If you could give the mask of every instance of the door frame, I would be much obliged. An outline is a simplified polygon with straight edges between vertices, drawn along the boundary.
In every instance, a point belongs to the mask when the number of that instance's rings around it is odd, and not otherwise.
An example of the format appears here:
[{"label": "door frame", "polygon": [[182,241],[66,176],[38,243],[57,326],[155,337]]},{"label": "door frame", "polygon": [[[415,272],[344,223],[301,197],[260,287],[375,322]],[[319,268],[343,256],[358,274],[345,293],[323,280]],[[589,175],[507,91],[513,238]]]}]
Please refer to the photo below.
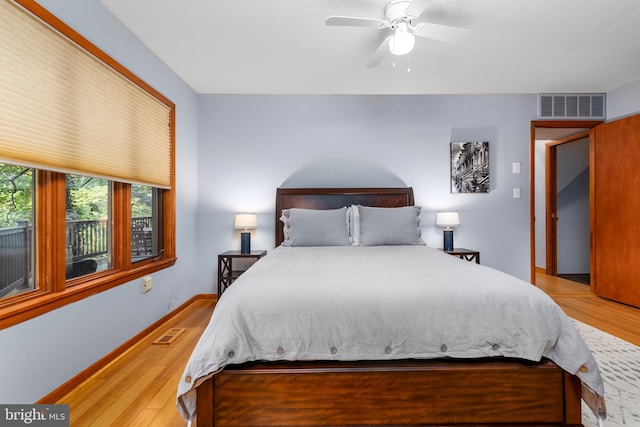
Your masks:
[{"label": "door frame", "polygon": [[[531,283],[535,285],[536,268],[535,255],[535,154],[536,128],[578,128],[591,129],[605,121],[599,120],[532,120],[530,126],[530,163],[529,167],[530,173],[530,277]],[[590,164],[593,160],[590,156]],[[590,139],[590,145],[593,143]],[[549,216],[547,213],[545,216]]]}]

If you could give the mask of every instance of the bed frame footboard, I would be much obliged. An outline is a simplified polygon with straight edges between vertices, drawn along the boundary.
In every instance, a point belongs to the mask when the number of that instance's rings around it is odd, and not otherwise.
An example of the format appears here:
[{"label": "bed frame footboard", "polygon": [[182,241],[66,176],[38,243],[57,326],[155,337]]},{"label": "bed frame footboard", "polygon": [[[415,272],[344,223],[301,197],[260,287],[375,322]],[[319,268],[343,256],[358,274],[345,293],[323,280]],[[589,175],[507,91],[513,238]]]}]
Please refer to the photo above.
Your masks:
[{"label": "bed frame footboard", "polygon": [[530,426],[543,424],[549,426],[581,426],[580,381],[551,362],[531,363],[507,359],[456,360],[440,359],[424,361],[407,360],[390,362],[373,362],[253,363],[229,367],[198,387],[197,426],[221,427],[232,426],[376,426],[495,425]]}]

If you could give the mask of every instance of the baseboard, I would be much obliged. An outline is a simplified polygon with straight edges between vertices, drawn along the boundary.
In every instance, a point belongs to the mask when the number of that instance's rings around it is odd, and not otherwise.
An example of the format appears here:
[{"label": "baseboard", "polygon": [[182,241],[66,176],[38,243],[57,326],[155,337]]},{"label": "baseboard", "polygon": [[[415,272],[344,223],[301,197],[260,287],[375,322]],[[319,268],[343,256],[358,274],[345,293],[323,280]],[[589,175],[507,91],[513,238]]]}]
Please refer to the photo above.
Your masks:
[{"label": "baseboard", "polygon": [[85,369],[51,392],[34,403],[39,404],[52,404],[56,402],[106,366],[120,356],[133,347],[157,329],[194,303],[200,300],[217,300],[217,295],[213,294],[197,294],[143,330]]}]

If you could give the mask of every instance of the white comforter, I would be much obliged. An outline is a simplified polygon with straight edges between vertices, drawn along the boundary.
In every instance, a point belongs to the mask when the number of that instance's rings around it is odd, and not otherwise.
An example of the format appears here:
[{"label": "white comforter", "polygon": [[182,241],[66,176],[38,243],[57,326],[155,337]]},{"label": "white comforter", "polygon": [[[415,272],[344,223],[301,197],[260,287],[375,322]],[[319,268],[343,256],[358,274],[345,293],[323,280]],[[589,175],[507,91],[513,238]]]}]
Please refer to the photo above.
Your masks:
[{"label": "white comforter", "polygon": [[192,354],[178,387],[178,408],[187,419],[195,414],[195,386],[202,380],[226,366],[254,360],[355,360],[453,357],[470,358],[493,356],[514,357],[537,361],[544,355],[569,373],[576,374],[589,387],[600,395],[604,395],[603,384],[595,360],[569,318],[548,296],[534,286],[507,274],[462,260],[425,246],[390,246],[368,247],[346,246],[342,247],[278,247],[244,273],[219,299],[209,324]]}]

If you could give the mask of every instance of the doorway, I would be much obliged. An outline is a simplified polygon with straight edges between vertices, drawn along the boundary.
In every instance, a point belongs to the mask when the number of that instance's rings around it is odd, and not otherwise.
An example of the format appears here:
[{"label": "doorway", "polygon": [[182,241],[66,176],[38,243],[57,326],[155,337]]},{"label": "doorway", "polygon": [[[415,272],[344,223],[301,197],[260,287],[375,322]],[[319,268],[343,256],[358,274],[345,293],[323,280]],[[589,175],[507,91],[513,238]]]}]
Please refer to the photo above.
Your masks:
[{"label": "doorway", "polygon": [[[537,272],[552,275],[589,272],[590,245],[589,234],[589,167],[591,162],[589,136],[591,128],[602,122],[598,121],[532,121],[531,126],[530,168],[531,242],[531,282],[535,284]],[[576,189],[577,185],[586,185],[586,202],[583,189],[578,201],[576,197]],[[583,205],[579,208],[584,209],[586,203],[586,213],[576,214],[576,205]],[[580,152],[581,161],[575,162],[576,152]],[[571,277],[571,279],[581,278],[584,282],[585,277]]]},{"label": "doorway", "polygon": [[[589,131],[587,130],[556,140],[545,142],[545,251],[545,273],[581,283],[590,286],[590,230]],[[539,268],[542,260],[536,259]]]}]

